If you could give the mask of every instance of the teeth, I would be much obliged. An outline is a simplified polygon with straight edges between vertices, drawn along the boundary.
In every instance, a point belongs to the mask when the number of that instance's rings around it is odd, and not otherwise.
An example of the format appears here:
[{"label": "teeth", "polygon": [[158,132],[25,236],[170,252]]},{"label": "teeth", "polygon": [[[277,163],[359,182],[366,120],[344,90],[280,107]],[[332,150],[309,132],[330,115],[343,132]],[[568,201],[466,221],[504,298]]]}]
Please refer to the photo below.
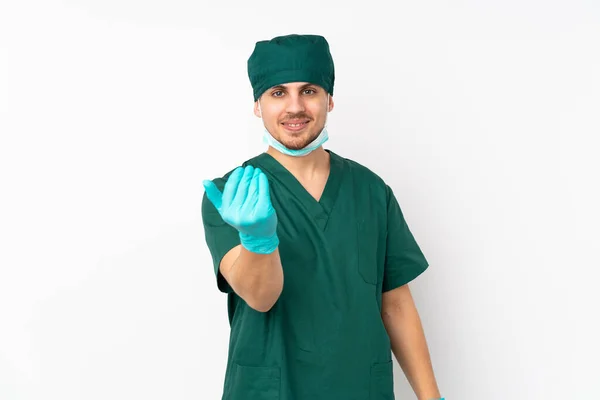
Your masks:
[{"label": "teeth", "polygon": [[287,124],[291,127],[297,127],[303,125],[303,123],[298,123],[300,124]]}]

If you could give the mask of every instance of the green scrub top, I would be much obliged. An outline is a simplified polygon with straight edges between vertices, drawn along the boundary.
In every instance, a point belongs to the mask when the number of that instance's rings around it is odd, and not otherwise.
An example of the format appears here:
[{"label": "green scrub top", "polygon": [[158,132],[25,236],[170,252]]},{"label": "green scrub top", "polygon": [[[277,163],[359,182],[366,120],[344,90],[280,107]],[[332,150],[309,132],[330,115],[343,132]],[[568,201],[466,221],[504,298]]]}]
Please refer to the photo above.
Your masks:
[{"label": "green scrub top", "polygon": [[[238,232],[222,220],[217,211],[204,194],[202,212],[206,241],[211,253],[219,290],[228,294],[228,311],[231,330],[227,365],[222,400],[393,400],[392,352],[389,338],[381,317],[382,293],[406,284],[417,277],[428,267],[428,263],[410,231],[392,190],[380,177],[362,165],[327,150],[330,155],[330,173],[320,200],[314,199],[291,173],[270,155],[263,153],[243,163],[259,168],[268,176],[271,200],[278,217],[279,250],[284,274],[284,289],[272,309],[265,313],[252,309],[232,289],[219,271],[220,260],[229,250],[240,243]],[[222,177],[213,180],[221,192],[232,170]]]}]

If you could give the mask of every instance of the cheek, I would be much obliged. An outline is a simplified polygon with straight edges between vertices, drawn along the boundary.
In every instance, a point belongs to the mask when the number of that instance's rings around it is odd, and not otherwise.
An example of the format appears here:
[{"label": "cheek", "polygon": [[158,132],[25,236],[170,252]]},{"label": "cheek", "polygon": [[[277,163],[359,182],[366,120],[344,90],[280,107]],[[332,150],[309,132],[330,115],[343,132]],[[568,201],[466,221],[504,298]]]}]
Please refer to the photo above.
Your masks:
[{"label": "cheek", "polygon": [[328,112],[329,106],[325,103],[321,103],[313,105],[309,110],[308,108],[307,110],[312,116],[315,119],[324,119],[327,112]]},{"label": "cheek", "polygon": [[283,118],[285,116],[285,112],[283,112],[277,107],[263,107],[262,110],[262,117],[267,121],[272,124],[277,124],[279,120]]}]

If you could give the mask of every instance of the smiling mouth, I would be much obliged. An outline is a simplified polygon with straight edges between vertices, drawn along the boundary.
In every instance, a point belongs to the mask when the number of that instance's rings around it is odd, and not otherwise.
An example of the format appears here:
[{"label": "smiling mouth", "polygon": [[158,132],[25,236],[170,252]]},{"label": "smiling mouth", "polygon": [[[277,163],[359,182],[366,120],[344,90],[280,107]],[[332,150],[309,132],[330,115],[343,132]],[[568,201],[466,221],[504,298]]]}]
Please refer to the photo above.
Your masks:
[{"label": "smiling mouth", "polygon": [[311,120],[290,120],[292,121],[287,121],[282,123],[283,126],[288,130],[294,131],[298,131],[304,128],[310,121]]}]

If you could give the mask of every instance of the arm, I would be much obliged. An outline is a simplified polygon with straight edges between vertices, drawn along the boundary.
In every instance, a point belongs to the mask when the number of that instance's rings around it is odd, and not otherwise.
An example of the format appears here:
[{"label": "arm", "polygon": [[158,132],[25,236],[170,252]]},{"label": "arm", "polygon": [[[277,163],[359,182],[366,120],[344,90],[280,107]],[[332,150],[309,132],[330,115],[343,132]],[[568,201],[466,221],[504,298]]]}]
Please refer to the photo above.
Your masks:
[{"label": "arm", "polygon": [[429,352],[420,318],[407,283],[395,289],[383,293],[382,304],[382,318],[386,329],[390,338],[392,350],[397,360],[419,400],[437,399],[441,397],[434,375]]},{"label": "arm", "polygon": [[[261,312],[269,311],[278,299],[283,289],[283,272],[278,249],[279,241],[277,234],[277,216],[270,200],[269,185],[266,175],[258,168],[249,165],[235,169],[228,178],[221,192],[214,182],[207,180],[203,182],[206,192],[203,198],[202,213],[207,240],[213,259],[214,265],[230,287],[221,290],[227,292],[235,291],[251,308]],[[234,240],[239,244],[231,245]],[[223,283],[217,275],[218,282]]]},{"label": "arm", "polygon": [[278,249],[268,254],[262,254],[251,252],[240,244],[229,251],[223,258],[220,264],[220,271],[235,292],[252,308],[260,312],[265,312],[269,311],[279,298],[283,288],[283,272]]}]

